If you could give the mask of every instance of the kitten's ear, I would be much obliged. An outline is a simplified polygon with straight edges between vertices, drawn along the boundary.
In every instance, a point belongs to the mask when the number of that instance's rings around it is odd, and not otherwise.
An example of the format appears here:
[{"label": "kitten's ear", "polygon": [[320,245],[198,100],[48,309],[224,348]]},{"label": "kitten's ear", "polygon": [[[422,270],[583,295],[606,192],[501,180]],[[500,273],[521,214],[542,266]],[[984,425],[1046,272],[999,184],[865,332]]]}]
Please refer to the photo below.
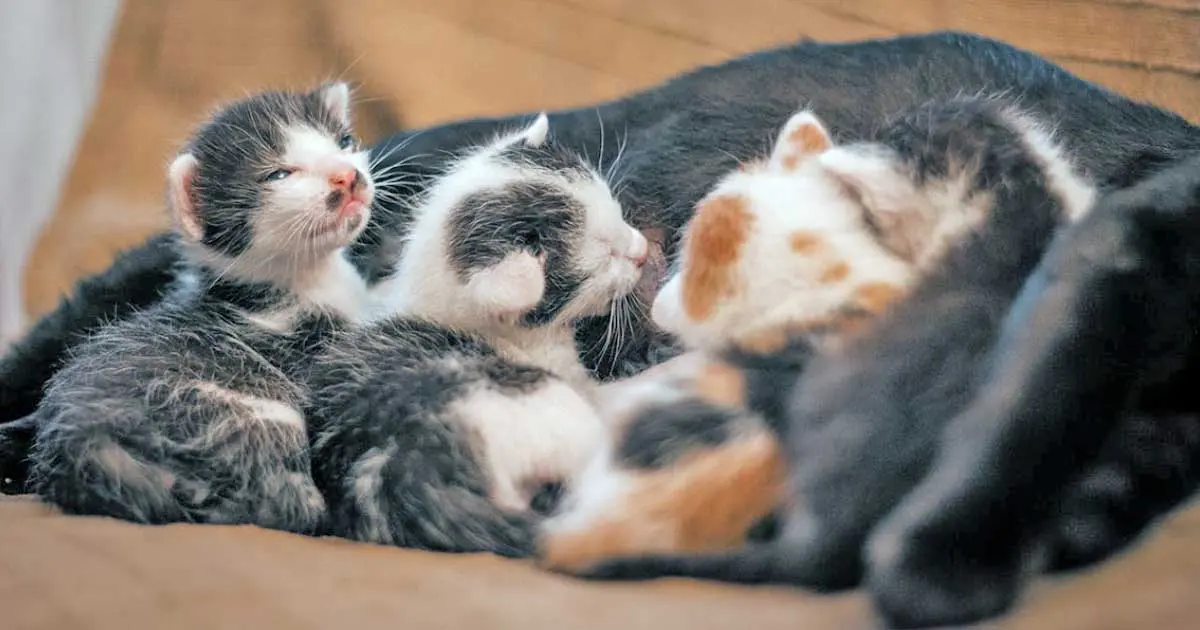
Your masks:
[{"label": "kitten's ear", "polygon": [[534,309],[541,300],[545,291],[545,283],[543,262],[528,251],[518,251],[508,255],[497,264],[477,272],[472,276],[467,285],[467,289],[478,307],[488,314],[504,316],[521,316]]},{"label": "kitten's ear", "polygon": [[545,143],[548,136],[549,128],[549,123],[548,116],[545,112],[541,112],[532,124],[520,133],[520,140],[529,146],[534,147],[540,147]]},{"label": "kitten's ear", "polygon": [[316,90],[316,94],[328,110],[340,121],[348,127],[351,120],[351,90],[347,83],[338,81],[321,86]]},{"label": "kitten's ear", "polygon": [[810,111],[802,111],[792,116],[786,123],[777,137],[770,159],[770,165],[786,170],[792,170],[805,158],[825,152],[833,146],[832,138],[823,123]]},{"label": "kitten's ear", "polygon": [[195,205],[193,188],[195,176],[199,164],[196,158],[188,152],[180,155],[173,161],[168,170],[168,201],[176,228],[186,237],[199,242],[203,237],[203,225]]}]

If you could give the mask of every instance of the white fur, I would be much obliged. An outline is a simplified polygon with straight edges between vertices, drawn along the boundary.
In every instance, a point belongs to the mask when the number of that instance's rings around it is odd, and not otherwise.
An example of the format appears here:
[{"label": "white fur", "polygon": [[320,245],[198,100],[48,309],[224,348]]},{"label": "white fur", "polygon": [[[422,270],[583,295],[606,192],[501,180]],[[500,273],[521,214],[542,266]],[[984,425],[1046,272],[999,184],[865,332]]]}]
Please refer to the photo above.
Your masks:
[{"label": "white fur", "polygon": [[348,124],[351,116],[351,105],[352,101],[350,88],[345,82],[337,82],[321,88],[321,92],[325,106],[337,116],[343,123]]},{"label": "white fur", "polygon": [[[682,278],[679,273],[667,280],[654,302],[651,316],[658,326],[676,335],[689,347],[704,348],[759,331],[777,329],[782,325],[821,321],[850,300],[855,287],[875,282],[904,287],[915,277],[912,265],[881,245],[863,225],[861,205],[847,195],[837,179],[825,172],[819,162],[809,159],[790,171],[772,168],[734,172],[719,182],[708,197],[729,196],[739,197],[754,219],[733,271],[741,291],[737,299],[721,301],[710,316],[702,320],[693,320],[683,311]],[[820,252],[797,252],[792,248],[790,235],[803,232],[822,236]],[[850,267],[848,279],[834,283],[821,282],[821,276],[830,264],[846,262]],[[686,273],[688,262],[685,252],[680,260],[681,273]]]},{"label": "white fur", "polygon": [[478,389],[455,403],[451,411],[482,436],[485,451],[483,459],[492,482],[492,498],[499,506],[519,512],[526,511],[531,498],[528,487],[522,486],[533,480],[575,479],[603,441],[604,431],[602,422],[590,405],[575,389],[561,382],[552,381],[530,394],[514,395],[489,389]]},{"label": "white fur", "polygon": [[475,274],[467,283],[466,288],[476,299],[484,311],[506,315],[520,315],[533,309],[542,298],[545,288],[543,263],[534,256],[526,252],[516,252],[508,255],[498,264]]},{"label": "white fur", "polygon": [[1027,149],[1038,158],[1045,170],[1049,186],[1059,198],[1064,207],[1066,220],[1072,222],[1079,220],[1091,209],[1096,200],[1097,192],[1093,184],[1079,174],[1078,170],[1062,148],[1054,141],[1053,134],[1032,118],[1014,110],[1009,112],[1010,123],[1018,130]]},{"label": "white fur", "polygon": [[379,508],[382,502],[377,498],[383,485],[382,476],[383,469],[395,455],[396,447],[391,446],[383,450],[372,448],[355,462],[348,477],[354,480],[352,491],[355,498],[355,505],[360,509],[361,519],[357,525],[359,536],[364,540],[381,544],[394,544],[388,517]]},{"label": "white fur", "polygon": [[196,390],[211,398],[222,402],[240,407],[248,411],[250,415],[247,419],[263,423],[278,424],[303,430],[305,426],[303,418],[298,410],[281,402],[231,390],[211,381],[198,381],[193,384]]}]

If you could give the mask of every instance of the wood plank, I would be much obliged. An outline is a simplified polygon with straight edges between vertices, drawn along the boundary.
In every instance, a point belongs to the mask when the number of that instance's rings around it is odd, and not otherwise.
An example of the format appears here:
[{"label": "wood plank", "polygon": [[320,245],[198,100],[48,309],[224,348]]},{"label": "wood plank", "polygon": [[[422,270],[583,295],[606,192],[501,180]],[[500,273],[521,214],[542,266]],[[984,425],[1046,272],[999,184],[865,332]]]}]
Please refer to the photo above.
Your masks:
[{"label": "wood plank", "polygon": [[1200,77],[1200,20],[1176,9],[1143,4],[1097,2],[1093,0],[1060,0],[1053,2],[1042,0],[931,0],[911,2],[900,12],[891,0],[792,0],[799,3],[878,22],[904,32],[955,29],[974,31],[1049,55],[1065,54],[1183,72]]},{"label": "wood plank", "polygon": [[637,85],[647,85],[699,63],[713,63],[726,59],[730,54],[719,47],[594,12],[581,6],[550,0],[511,0],[501,3],[484,0],[401,0],[395,4],[409,6],[426,14],[460,24],[476,33],[567,60]]},{"label": "wood plank", "polygon": [[743,0],[736,2],[725,0],[656,0],[649,2],[638,0],[554,0],[560,2],[589,7],[599,13],[651,28],[713,44],[733,54],[741,54],[807,37],[827,41],[841,41],[892,35],[894,31],[867,23],[854,17],[839,16],[792,0]]},{"label": "wood plank", "polygon": [[1052,58],[1056,62],[1082,77],[1138,100],[1162,106],[1183,116],[1193,122],[1200,124],[1200,79],[1184,76],[1177,73],[1148,71],[1124,66],[1066,57]]}]

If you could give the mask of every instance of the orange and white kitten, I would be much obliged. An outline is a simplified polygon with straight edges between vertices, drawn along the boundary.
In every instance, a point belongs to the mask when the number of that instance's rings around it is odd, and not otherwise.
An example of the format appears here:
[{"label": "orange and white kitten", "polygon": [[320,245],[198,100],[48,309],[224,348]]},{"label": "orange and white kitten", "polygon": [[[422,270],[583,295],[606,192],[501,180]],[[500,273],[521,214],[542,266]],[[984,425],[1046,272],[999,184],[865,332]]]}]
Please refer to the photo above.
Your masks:
[{"label": "orange and white kitten", "polygon": [[[806,110],[791,117],[779,134],[769,157],[728,173],[699,204],[684,234],[677,271],[661,289],[651,310],[655,324],[676,336],[693,351],[628,380],[607,386],[601,405],[612,431],[611,442],[564,499],[559,514],[544,524],[538,546],[542,565],[559,570],[581,569],[602,558],[639,553],[720,549],[743,544],[750,529],[779,505],[786,475],[776,435],[763,419],[747,411],[745,370],[754,368],[754,356],[768,353],[780,387],[788,387],[814,347],[853,331],[905,292],[919,268],[911,250],[894,246],[901,231],[888,216],[866,216],[874,208],[886,208],[888,200],[864,203],[864,198],[886,196],[896,181],[863,176],[865,164],[856,154],[839,150],[818,118]],[[736,367],[727,361],[730,351],[739,356]],[[804,341],[788,344],[800,332]]]}]

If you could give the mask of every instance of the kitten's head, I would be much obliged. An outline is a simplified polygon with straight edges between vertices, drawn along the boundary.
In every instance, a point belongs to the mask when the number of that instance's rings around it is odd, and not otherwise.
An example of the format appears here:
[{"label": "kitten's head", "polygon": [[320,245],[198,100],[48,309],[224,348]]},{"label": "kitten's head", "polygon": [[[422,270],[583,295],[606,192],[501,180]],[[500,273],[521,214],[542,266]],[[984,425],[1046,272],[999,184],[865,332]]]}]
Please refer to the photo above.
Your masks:
[{"label": "kitten's head", "polygon": [[368,222],[375,189],[369,170],[368,157],[351,132],[350,93],[346,83],[332,83],[308,92],[267,92],[230,104],[202,125],[168,170],[168,197],[176,225],[194,258],[223,272],[253,280],[280,280],[280,276],[295,273],[352,242]]},{"label": "kitten's head", "polygon": [[836,147],[824,125],[810,112],[794,114],[778,135],[770,156],[729,174],[699,203],[684,235],[676,271],[657,295],[651,313],[656,324],[693,348],[713,348],[733,343],[750,347],[782,344],[786,332],[838,330],[877,313],[906,291],[916,272],[917,254],[906,237],[910,227],[905,220],[915,208],[923,208],[923,195],[906,171],[881,148],[867,143]]},{"label": "kitten's head", "polygon": [[525,129],[503,136],[466,154],[433,184],[414,213],[414,221],[397,273],[402,282],[403,310],[465,328],[505,323],[528,327],[569,324],[582,317],[607,313],[615,301],[628,295],[637,283],[649,249],[644,235],[626,223],[607,182],[576,153],[555,144],[549,137],[549,120],[544,113]]}]

